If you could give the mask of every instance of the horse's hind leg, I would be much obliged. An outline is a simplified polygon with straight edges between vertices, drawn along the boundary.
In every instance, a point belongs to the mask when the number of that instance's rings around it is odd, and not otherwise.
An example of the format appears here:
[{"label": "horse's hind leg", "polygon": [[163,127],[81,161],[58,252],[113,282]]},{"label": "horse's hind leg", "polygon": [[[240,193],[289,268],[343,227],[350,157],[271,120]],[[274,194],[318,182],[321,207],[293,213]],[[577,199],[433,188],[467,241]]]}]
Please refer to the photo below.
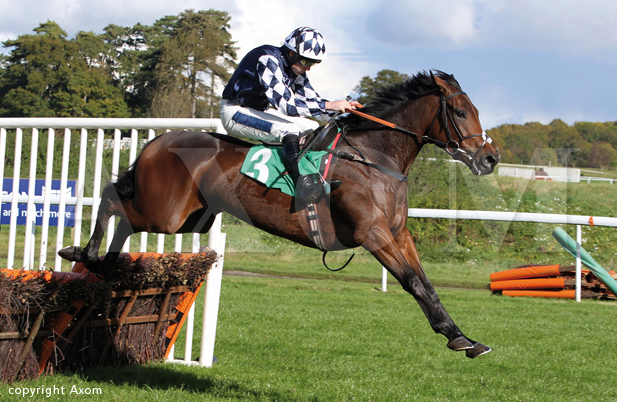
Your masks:
[{"label": "horse's hind leg", "polygon": [[109,220],[113,214],[112,207],[115,202],[119,202],[117,194],[113,185],[107,185],[103,191],[95,225],[91,238],[85,248],[77,246],[70,246],[62,249],[58,253],[61,257],[67,260],[77,262],[82,262],[86,267],[90,268],[99,263],[99,252],[103,237]]},{"label": "horse's hind leg", "polygon": [[134,233],[132,226],[125,220],[121,219],[117,227],[108,251],[105,255],[104,261],[99,261],[98,256],[97,256],[95,264],[87,265],[87,268],[92,272],[104,275],[109,269],[113,267],[117,260],[123,246],[127,238]]}]

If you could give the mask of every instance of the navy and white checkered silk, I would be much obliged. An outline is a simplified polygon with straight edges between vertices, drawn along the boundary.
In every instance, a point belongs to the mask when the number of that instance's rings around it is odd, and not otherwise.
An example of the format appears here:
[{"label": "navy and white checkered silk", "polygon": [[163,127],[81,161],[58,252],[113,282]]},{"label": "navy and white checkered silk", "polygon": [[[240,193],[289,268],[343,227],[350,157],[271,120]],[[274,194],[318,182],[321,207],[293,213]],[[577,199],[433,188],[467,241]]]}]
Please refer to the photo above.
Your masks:
[{"label": "navy and white checkered silk", "polygon": [[257,70],[260,81],[264,87],[266,96],[271,104],[282,113],[291,116],[298,116],[305,117],[321,114],[325,112],[325,101],[313,88],[310,83],[306,74],[299,75],[294,80],[284,75],[281,67],[277,59],[271,55],[263,55],[258,60]]}]

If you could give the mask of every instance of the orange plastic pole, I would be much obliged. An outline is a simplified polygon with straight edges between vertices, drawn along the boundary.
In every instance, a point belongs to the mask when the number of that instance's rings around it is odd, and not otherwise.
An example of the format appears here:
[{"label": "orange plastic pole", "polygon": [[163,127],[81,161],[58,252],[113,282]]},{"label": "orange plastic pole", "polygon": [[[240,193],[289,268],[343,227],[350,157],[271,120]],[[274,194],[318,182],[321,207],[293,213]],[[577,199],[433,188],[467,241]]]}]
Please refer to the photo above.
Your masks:
[{"label": "orange plastic pole", "polygon": [[48,282],[52,281],[57,281],[61,283],[66,283],[77,280],[83,279],[87,276],[86,274],[70,272],[40,271],[19,270],[7,269],[0,269],[0,272],[13,279],[18,278],[23,281],[24,281],[36,278],[41,278]]},{"label": "orange plastic pole", "polygon": [[561,275],[560,270],[559,271],[560,265],[549,265],[545,266],[538,266],[522,268],[518,268],[494,273],[490,274],[490,281],[500,281],[516,279],[521,279],[539,277],[557,276]]},{"label": "orange plastic pole", "polygon": [[533,279],[524,279],[503,281],[491,282],[490,287],[491,290],[505,290],[528,289],[565,289],[565,278],[535,278]]},{"label": "orange plastic pole", "polygon": [[575,299],[575,290],[548,291],[530,290],[505,290],[501,293],[504,295],[514,297],[523,297],[527,296],[531,297],[556,298]]},{"label": "orange plastic pole", "polygon": [[[197,288],[194,292],[185,292],[181,297],[176,307],[177,312],[176,319],[169,324],[166,334],[166,340],[165,338],[166,348],[164,358],[167,358],[171,350],[171,348],[174,344],[186,320],[188,312],[195,301],[198,294],[205,280]],[[180,318],[178,322],[178,317]]]}]

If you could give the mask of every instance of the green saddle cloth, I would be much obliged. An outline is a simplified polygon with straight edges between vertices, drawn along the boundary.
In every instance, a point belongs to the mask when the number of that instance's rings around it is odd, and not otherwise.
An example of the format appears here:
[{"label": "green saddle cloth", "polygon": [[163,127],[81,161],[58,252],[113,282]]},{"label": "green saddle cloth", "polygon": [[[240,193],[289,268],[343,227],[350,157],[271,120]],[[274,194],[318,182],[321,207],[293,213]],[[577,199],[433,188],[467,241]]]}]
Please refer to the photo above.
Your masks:
[{"label": "green saddle cloth", "polygon": [[[277,146],[256,145],[251,148],[247,154],[241,169],[242,173],[262,183],[269,188],[278,189],[284,193],[294,197],[295,194],[294,184],[289,174],[286,174],[286,170],[283,163],[281,147]],[[319,174],[320,167],[322,159],[328,153],[323,151],[307,151],[299,163],[299,173],[302,175]]]}]

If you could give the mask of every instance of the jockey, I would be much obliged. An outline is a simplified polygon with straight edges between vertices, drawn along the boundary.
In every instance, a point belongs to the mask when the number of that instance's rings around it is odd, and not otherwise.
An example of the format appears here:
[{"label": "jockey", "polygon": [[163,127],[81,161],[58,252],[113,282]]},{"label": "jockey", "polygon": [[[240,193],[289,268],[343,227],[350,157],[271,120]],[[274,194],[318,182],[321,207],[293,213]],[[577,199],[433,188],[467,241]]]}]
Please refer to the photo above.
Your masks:
[{"label": "jockey", "polygon": [[289,34],[281,47],[265,45],[253,49],[242,59],[224,90],[221,103],[221,121],[229,135],[282,143],[283,161],[287,170],[296,184],[296,193],[301,200],[308,201],[314,200],[321,190],[321,184],[315,183],[308,177],[298,173],[299,137],[319,128],[318,122],[305,118],[315,116],[331,111],[345,112],[345,110],[354,109],[357,102],[344,100],[331,102],[321,98],[311,85],[306,74],[312,66],[321,62],[326,56],[326,50],[322,35],[312,28],[300,27]]}]

